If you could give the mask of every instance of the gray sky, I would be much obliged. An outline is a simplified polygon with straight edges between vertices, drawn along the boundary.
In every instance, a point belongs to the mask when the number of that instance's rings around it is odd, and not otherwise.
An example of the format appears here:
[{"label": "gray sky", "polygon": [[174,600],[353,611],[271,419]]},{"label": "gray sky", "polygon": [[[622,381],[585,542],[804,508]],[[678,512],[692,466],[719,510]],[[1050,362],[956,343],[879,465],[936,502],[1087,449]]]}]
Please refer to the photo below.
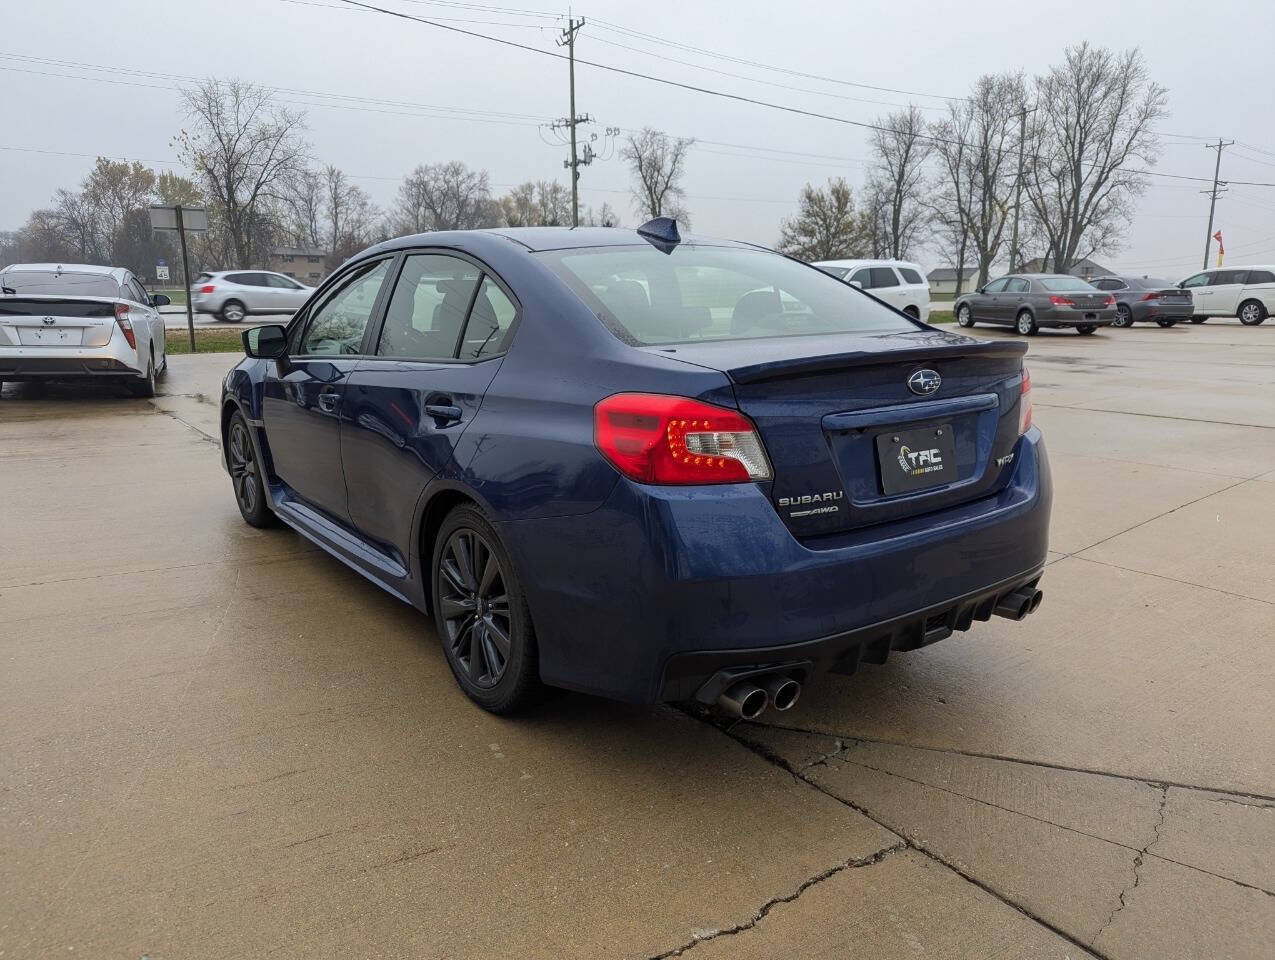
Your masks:
[{"label": "gray sky", "polygon": [[[341,166],[383,206],[391,205],[399,177],[418,163],[459,159],[490,172],[494,193],[525,179],[565,179],[564,150],[535,124],[568,113],[566,63],[378,14],[339,8],[338,0],[231,0],[203,5],[175,0],[6,0],[0,54],[4,115],[0,138],[0,227],[14,228],[59,187],[78,184],[97,154],[141,159],[160,169],[176,158],[170,141],[182,124],[173,79],[77,69],[75,63],[185,77],[232,76],[300,92],[280,96],[306,111],[314,158]],[[1041,70],[1083,38],[1117,48],[1141,45],[1154,78],[1171,91],[1159,171],[1211,177],[1214,154],[1200,140],[1220,136],[1242,142],[1224,153],[1223,178],[1275,182],[1270,42],[1275,30],[1275,7],[1249,2],[1212,2],[1202,14],[1156,1],[1027,10],[1023,3],[808,2],[791,6],[745,0],[703,2],[584,0],[573,11],[592,20],[579,35],[578,57],[865,122],[908,101],[938,109],[944,100],[803,79],[654,44],[614,31],[615,25],[740,58],[859,83],[948,96],[963,95],[980,72]],[[603,128],[652,126],[697,139],[685,183],[695,232],[773,244],[804,183],[843,174],[856,188],[864,181],[868,130],[719,99],[578,66],[576,108],[597,118],[598,151],[610,155]],[[1208,209],[1203,184],[1154,177],[1119,253],[1100,260],[1136,272],[1179,278],[1199,268]],[[551,0],[473,0],[492,12],[440,0],[369,0],[390,7],[552,50],[560,23],[522,11],[557,12]],[[1215,228],[1224,230],[1228,262],[1275,261],[1275,187],[1234,186],[1220,202]],[[616,156],[582,169],[582,202],[596,207],[609,201],[631,225],[627,170]],[[460,118],[422,107],[343,102],[315,94],[367,97],[464,111]],[[654,58],[653,53],[800,89],[764,85]],[[89,155],[62,156],[13,148]]]}]

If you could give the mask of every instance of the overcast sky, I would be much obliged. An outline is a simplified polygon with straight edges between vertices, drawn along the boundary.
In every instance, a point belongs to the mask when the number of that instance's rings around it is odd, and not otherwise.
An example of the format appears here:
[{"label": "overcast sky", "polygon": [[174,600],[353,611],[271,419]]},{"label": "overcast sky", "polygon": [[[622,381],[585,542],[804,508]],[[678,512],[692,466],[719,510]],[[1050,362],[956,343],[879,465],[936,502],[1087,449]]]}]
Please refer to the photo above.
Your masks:
[{"label": "overcast sky", "polygon": [[[564,149],[536,124],[569,112],[565,62],[379,14],[342,8],[338,0],[225,0],[204,5],[182,0],[5,0],[0,55],[4,118],[0,134],[0,228],[15,228],[58,187],[76,185],[99,153],[178,168],[171,140],[183,122],[175,89],[183,77],[232,76],[294,91],[280,97],[306,111],[314,160],[341,166],[385,208],[393,202],[397,179],[417,164],[459,159],[489,171],[494,193],[526,179],[565,179]],[[1012,70],[1039,71],[1083,38],[1115,47],[1142,46],[1154,78],[1169,88],[1169,113],[1158,171],[1211,177],[1214,154],[1201,139],[1223,137],[1241,142],[1223,155],[1223,178],[1275,182],[1275,132],[1272,128],[1275,8],[1264,3],[1216,1],[1197,11],[1159,1],[1056,6],[964,0],[958,4],[811,0],[799,5],[737,0],[580,1],[573,12],[590,20],[578,36],[578,57],[864,122],[910,101],[938,116],[944,100],[788,76],[632,37],[616,26],[739,58],[856,83],[936,95],[962,96],[979,73]],[[582,170],[581,201],[596,208],[609,201],[631,226],[627,171],[612,149],[604,129],[654,127],[696,139],[685,184],[695,232],[773,244],[804,183],[843,174],[856,188],[864,181],[868,131],[839,123],[783,113],[577,66],[577,109],[596,118],[598,161]],[[1200,266],[1208,209],[1205,184],[1154,177],[1119,252],[1099,260],[1132,271],[1180,278]],[[528,12],[561,13],[550,0],[368,0],[386,6],[552,50],[560,23]],[[1223,229],[1230,262],[1275,261],[1275,187],[1234,186],[1220,202],[1215,227]],[[371,105],[331,99],[333,93],[421,106]],[[717,74],[657,57],[710,66]]]}]

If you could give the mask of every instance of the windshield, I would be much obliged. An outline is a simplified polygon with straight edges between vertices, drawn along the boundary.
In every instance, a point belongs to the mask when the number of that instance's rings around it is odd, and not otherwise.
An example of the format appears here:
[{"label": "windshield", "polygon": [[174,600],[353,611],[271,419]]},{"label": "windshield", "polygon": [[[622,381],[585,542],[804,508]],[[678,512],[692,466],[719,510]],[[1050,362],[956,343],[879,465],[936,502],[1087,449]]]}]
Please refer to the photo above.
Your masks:
[{"label": "windshield", "polygon": [[20,294],[99,297],[120,298],[120,287],[112,277],[95,274],[65,273],[34,271],[8,271],[0,275],[0,283]]},{"label": "windshield", "polygon": [[1082,279],[1073,277],[1048,277],[1038,280],[1046,290],[1055,292],[1072,291],[1096,291],[1094,287]]},{"label": "windshield", "polygon": [[539,255],[621,340],[639,345],[844,333],[878,333],[916,330],[908,320],[852,287],[816,269],[767,251],[681,244],[666,254],[651,246],[591,248],[544,252]]}]

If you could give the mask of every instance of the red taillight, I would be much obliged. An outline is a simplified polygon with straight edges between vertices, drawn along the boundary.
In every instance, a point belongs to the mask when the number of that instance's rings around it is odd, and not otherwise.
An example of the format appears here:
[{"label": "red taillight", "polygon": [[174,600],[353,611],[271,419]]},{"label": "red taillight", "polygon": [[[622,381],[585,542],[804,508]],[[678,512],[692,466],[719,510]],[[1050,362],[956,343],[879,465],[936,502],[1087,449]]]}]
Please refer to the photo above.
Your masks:
[{"label": "red taillight", "polygon": [[1114,295],[1109,294],[1102,305],[1107,306],[1114,306],[1116,302]]},{"label": "red taillight", "polygon": [[1161,298],[1161,291],[1149,291],[1140,297],[1140,300],[1144,301],[1157,300]]},{"label": "red taillight", "polygon": [[206,284],[201,287],[199,292],[206,294],[214,292],[215,286],[211,284]]},{"label": "red taillight", "polygon": [[702,484],[737,483],[771,478],[771,470],[754,423],[739,412],[687,398],[654,394],[629,393],[612,395],[595,406],[595,443],[601,453],[624,475],[638,482],[657,484]]},{"label": "red taillight", "polygon": [[1074,300],[1065,296],[1051,295],[1050,300],[1052,304],[1060,306],[1075,306]]},{"label": "red taillight", "polygon": [[130,318],[128,305],[118,302],[115,306],[115,314],[116,322],[131,348],[136,349],[136,342],[135,335]]},{"label": "red taillight", "polygon": [[1025,434],[1032,424],[1031,380],[1029,372],[1024,366],[1020,398],[1020,435]]}]

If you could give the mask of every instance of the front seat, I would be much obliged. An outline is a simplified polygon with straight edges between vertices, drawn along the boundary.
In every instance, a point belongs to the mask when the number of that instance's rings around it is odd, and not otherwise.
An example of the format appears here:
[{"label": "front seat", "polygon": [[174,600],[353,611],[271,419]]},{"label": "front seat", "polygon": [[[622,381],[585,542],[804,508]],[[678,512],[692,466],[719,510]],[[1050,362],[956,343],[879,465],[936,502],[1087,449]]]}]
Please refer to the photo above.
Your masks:
[{"label": "front seat", "polygon": [[782,315],[782,304],[777,290],[753,290],[743,296],[736,304],[731,317],[731,334],[742,334],[754,329],[768,329],[766,319]]}]

